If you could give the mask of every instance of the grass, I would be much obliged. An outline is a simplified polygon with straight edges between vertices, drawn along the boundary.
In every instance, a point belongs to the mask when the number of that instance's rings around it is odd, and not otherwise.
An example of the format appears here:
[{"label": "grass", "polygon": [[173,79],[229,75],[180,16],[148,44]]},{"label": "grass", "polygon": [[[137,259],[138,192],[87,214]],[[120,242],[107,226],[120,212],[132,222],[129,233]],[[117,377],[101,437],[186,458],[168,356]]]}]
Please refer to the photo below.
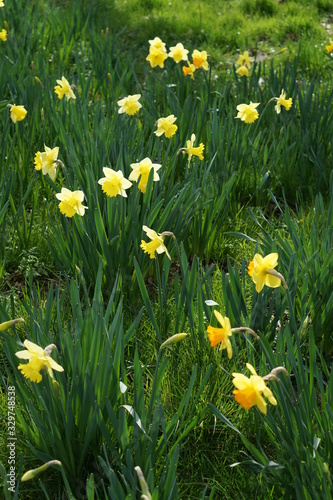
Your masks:
[{"label": "grass", "polygon": [[[330,330],[333,295],[328,281],[332,273],[332,117],[331,57],[324,51],[330,35],[330,0],[276,2],[272,0],[213,2],[170,2],[133,1],[57,2],[24,5],[26,16],[22,19],[23,0],[15,0],[0,10],[1,26],[8,22],[8,40],[0,45],[1,132],[0,171],[0,323],[22,316],[26,322],[1,332],[1,429],[0,477],[7,472],[7,386],[16,386],[16,478],[52,459],[61,460],[62,468],[54,466],[32,481],[16,483],[16,492],[27,498],[139,498],[144,489],[134,468],[140,466],[152,498],[328,498],[332,494],[329,472],[332,468],[333,339]],[[278,401],[263,417],[255,407],[246,412],[233,399],[232,373],[248,373],[245,363],[250,362],[262,377],[279,365],[286,367],[290,375],[268,383]],[[169,58],[163,68],[150,68],[146,60],[149,40],[159,35],[169,47],[181,41],[191,52],[195,48],[208,51],[210,71],[196,70],[194,82]],[[107,198],[97,182],[107,165],[129,176],[132,164],[146,157],[161,165],[158,183],[150,175],[144,195],[134,182],[126,197]],[[26,338],[43,347],[55,343],[52,356],[65,370],[55,374],[56,382],[45,374],[38,385],[23,378],[15,355]],[[278,268],[290,287],[256,291],[246,268],[256,252],[279,254]],[[207,325],[217,326],[211,302],[219,304],[214,308],[230,318],[231,327],[252,327],[261,338],[257,342],[246,332],[231,337],[233,356],[229,361],[225,350],[211,349],[206,335]],[[69,219],[61,215],[55,195],[64,187],[85,192],[86,215]],[[173,231],[164,241],[173,260],[161,255],[153,260],[139,248],[142,239],[147,240],[143,224],[158,232]],[[60,162],[55,180],[34,169],[34,157],[44,146],[59,147]],[[173,114],[177,117],[178,132],[171,140],[153,135],[157,118]],[[118,114],[117,101],[126,95],[140,93],[141,111],[133,117]],[[251,126],[235,119],[238,103],[259,102],[259,118]],[[63,75],[74,85],[75,101],[60,101],[54,93],[55,82]],[[204,143],[204,160],[177,154],[194,132],[197,144]],[[238,54],[248,49],[252,59],[249,77],[241,78],[235,71]],[[28,108],[26,120],[12,124],[7,106],[15,102]],[[293,99],[292,108],[277,115],[273,106],[282,89]],[[163,341],[182,331],[189,335],[179,343],[160,350]]]}]

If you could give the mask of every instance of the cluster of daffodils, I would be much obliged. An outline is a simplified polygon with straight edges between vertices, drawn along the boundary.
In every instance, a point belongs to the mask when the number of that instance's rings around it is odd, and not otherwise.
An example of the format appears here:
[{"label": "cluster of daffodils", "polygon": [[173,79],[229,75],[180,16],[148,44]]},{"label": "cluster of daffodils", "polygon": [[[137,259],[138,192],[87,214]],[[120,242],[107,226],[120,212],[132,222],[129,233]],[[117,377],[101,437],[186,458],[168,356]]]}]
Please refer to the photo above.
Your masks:
[{"label": "cluster of daffodils", "polygon": [[[248,124],[250,124],[257,120],[259,116],[259,114],[256,108],[258,107],[260,103],[254,103],[250,100],[250,104],[241,104],[237,106],[238,115],[235,117]],[[282,105],[288,112],[291,108],[292,104],[292,98],[286,98],[286,94],[283,88],[279,97],[274,97],[268,102],[274,101],[276,102],[275,109],[276,113],[280,114]]]},{"label": "cluster of daffodils", "polygon": [[159,37],[155,37],[153,40],[149,40],[149,53],[146,59],[152,68],[159,66],[160,68],[164,68],[164,63],[167,58],[172,58],[177,64],[183,61],[187,63],[182,69],[185,76],[190,76],[194,80],[194,73],[197,69],[201,68],[208,72],[209,67],[207,59],[207,51],[199,51],[195,49],[192,54],[192,62],[189,61],[188,55],[189,51],[185,49],[182,43],[178,43],[174,46],[170,48],[169,53],[167,52],[166,45]]},{"label": "cluster of daffodils", "polygon": [[242,77],[246,76],[247,77],[249,73],[248,70],[249,70],[251,66],[250,57],[248,51],[245,51],[244,53],[240,55],[236,63],[239,67],[236,71],[237,75],[238,74]]},{"label": "cluster of daffodils", "polygon": [[[252,374],[249,378],[240,373],[233,373],[233,383],[236,388],[233,392],[236,400],[245,409],[247,410],[256,405],[263,414],[267,414],[267,405],[262,396],[263,394],[271,404],[276,405],[277,402],[271,391],[265,384],[270,380],[278,380],[276,374],[280,372],[289,373],[282,367],[278,367],[272,370],[270,374],[260,378],[251,364],[245,364]],[[282,283],[285,288],[288,288],[283,276],[274,269],[278,263],[278,253],[273,253],[263,257],[259,254],[255,254],[254,258],[250,263],[247,270],[255,285],[256,291],[259,293],[265,285],[272,288],[278,288]],[[249,333],[259,340],[259,337],[253,330],[247,327],[243,327],[231,328],[230,319],[221,315],[218,311],[214,310],[214,315],[220,326],[216,327],[209,325],[207,328],[208,337],[211,347],[214,348],[219,345],[220,350],[227,350],[228,358],[232,359],[232,345],[230,339],[233,334],[242,332]]]}]

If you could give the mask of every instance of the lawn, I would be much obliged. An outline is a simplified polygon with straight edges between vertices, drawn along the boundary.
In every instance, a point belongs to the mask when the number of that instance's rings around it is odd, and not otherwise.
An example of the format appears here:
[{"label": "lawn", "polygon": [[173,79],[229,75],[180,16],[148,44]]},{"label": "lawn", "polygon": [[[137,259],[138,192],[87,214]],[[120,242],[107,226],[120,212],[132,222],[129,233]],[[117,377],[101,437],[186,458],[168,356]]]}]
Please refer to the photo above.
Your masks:
[{"label": "lawn", "polygon": [[332,144],[333,130],[332,45],[333,0],[282,2],[267,0],[167,2],[144,0],[23,2],[6,0],[0,7],[0,136],[0,384],[0,486],[3,498],[171,499],[268,498],[326,499],[332,497],[333,443],[333,290],[333,203]]}]

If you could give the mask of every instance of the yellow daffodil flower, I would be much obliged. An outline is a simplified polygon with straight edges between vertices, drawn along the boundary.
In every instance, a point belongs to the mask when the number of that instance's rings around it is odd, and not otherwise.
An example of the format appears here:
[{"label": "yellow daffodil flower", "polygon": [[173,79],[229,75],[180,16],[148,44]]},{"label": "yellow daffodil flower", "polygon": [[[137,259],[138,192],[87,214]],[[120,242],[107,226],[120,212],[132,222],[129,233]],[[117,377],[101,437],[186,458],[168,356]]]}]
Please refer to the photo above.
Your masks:
[{"label": "yellow daffodil flower", "polygon": [[4,7],[5,5],[3,1],[4,0],[0,0],[0,7]]},{"label": "yellow daffodil flower", "polygon": [[141,95],[142,94],[138,94],[134,95],[130,95],[118,101],[117,103],[120,108],[118,111],[119,114],[125,113],[130,116],[131,116],[137,113],[142,106],[138,101],[140,99]]},{"label": "yellow daffodil flower", "polygon": [[264,378],[258,376],[255,370],[251,364],[247,363],[246,365],[252,374],[249,378],[240,373],[233,373],[233,383],[236,388],[233,393],[237,402],[240,403],[243,408],[247,410],[256,405],[261,412],[266,415],[267,413],[267,404],[262,395],[263,394],[272,405],[277,405],[277,402],[273,395],[271,390],[267,387]]},{"label": "yellow daffodil flower", "polygon": [[278,98],[274,98],[272,99],[276,100],[276,104],[275,109],[277,114],[279,114],[281,111],[281,106],[284,106],[288,112],[290,109],[292,105],[292,98],[286,99],[286,95],[283,89],[282,88],[281,94]]},{"label": "yellow daffodil flower", "polygon": [[152,259],[156,258],[155,251],[158,254],[164,253],[164,251],[170,260],[171,260],[169,253],[165,245],[164,246],[164,241],[165,235],[170,235],[173,233],[165,232],[160,234],[151,229],[144,225],[143,228],[147,235],[152,241],[147,243],[143,239],[140,246],[144,252],[149,254],[150,258]]},{"label": "yellow daffodil flower", "polygon": [[59,84],[54,87],[54,91],[57,95],[60,100],[65,96],[66,96],[67,101],[70,99],[76,99],[76,97],[72,89],[72,87],[64,76],[62,76],[61,80],[57,80],[55,81]]},{"label": "yellow daffodil flower", "polygon": [[22,121],[25,117],[27,115],[27,111],[24,107],[23,105],[17,105],[13,104],[15,105],[9,105],[10,109],[10,116],[13,122],[15,123],[18,121]]},{"label": "yellow daffodil flower", "polygon": [[272,253],[263,258],[260,254],[255,254],[254,259],[250,263],[248,267],[248,272],[256,286],[256,290],[258,293],[263,289],[264,285],[273,288],[277,288],[281,285],[281,281],[284,281],[284,278],[278,272],[274,270],[278,263],[278,253]]},{"label": "yellow daffodil flower", "polygon": [[64,369],[50,357],[53,348],[57,347],[53,344],[52,344],[43,349],[39,346],[25,339],[24,343],[26,350],[17,352],[16,356],[20,359],[30,360],[27,364],[20,364],[17,368],[21,371],[25,378],[38,383],[42,380],[41,370],[47,372],[53,379],[53,370],[60,372],[64,372]]},{"label": "yellow daffodil flower", "polygon": [[244,65],[240,66],[236,71],[236,73],[240,74],[241,77],[246,76],[248,76],[249,72],[248,74],[248,68]]},{"label": "yellow daffodil flower", "polygon": [[187,61],[187,55],[189,51],[185,49],[182,43],[178,43],[176,46],[170,47],[170,51],[168,55],[170,57],[177,63],[181,61]]},{"label": "yellow daffodil flower", "polygon": [[145,194],[148,181],[150,171],[153,167],[154,171],[153,181],[155,182],[160,179],[157,171],[161,168],[161,164],[153,164],[150,159],[146,157],[139,163],[134,163],[130,165],[133,170],[129,176],[129,180],[136,181],[140,178],[138,187],[141,192]]},{"label": "yellow daffodil flower", "polygon": [[196,156],[201,160],[203,160],[203,156],[204,144],[202,143],[197,147],[193,147],[195,142],[196,138],[195,134],[192,134],[190,140],[187,140],[187,143],[185,148],[181,148],[177,153],[182,152],[188,154],[188,163],[189,165],[192,157],[192,156]]},{"label": "yellow daffodil flower", "polygon": [[57,168],[59,164],[63,165],[61,161],[57,159],[59,150],[59,146],[52,149],[44,145],[45,151],[43,152],[38,151],[35,156],[34,161],[36,171],[42,170],[43,176],[48,174],[53,181],[55,180]]},{"label": "yellow daffodil flower", "polygon": [[230,321],[228,317],[223,317],[218,311],[214,310],[214,314],[217,320],[223,328],[212,327],[210,324],[207,328],[207,331],[211,346],[212,347],[216,347],[220,342],[220,350],[227,349],[228,357],[230,360],[232,357],[232,346],[229,338],[232,334]]},{"label": "yellow daffodil flower", "polygon": [[182,69],[185,76],[186,76],[190,75],[193,80],[194,80],[194,73],[196,70],[196,66],[193,64],[189,64],[188,62],[188,66],[183,66]]},{"label": "yellow daffodil flower", "polygon": [[331,53],[333,50],[333,42],[331,38],[330,39],[330,44],[326,46],[326,49],[328,53]]},{"label": "yellow daffodil flower", "polygon": [[7,31],[6,29],[2,29],[0,32],[0,40],[5,41],[7,40]]},{"label": "yellow daffodil flower", "polygon": [[261,103],[252,103],[251,101],[249,105],[245,104],[241,104],[237,106],[238,115],[234,118],[238,118],[240,119],[246,123],[253,123],[259,116],[258,112],[255,108]]},{"label": "yellow daffodil flower", "polygon": [[248,51],[245,51],[242,55],[241,53],[236,63],[238,65],[245,66],[248,68],[250,68],[251,64],[250,63],[250,57]]},{"label": "yellow daffodil flower", "polygon": [[146,58],[147,61],[149,61],[151,67],[154,68],[157,66],[161,67],[159,68],[164,68],[164,61],[168,58],[168,54],[160,48],[157,48],[151,45],[150,50],[148,55]]},{"label": "yellow daffodil flower", "polygon": [[164,133],[166,138],[171,138],[176,132],[178,128],[174,123],[177,119],[173,114],[165,118],[159,118],[157,122],[157,130],[154,132],[156,136],[161,137]]},{"label": "yellow daffodil flower", "polygon": [[62,187],[61,193],[57,193],[56,198],[61,202],[59,205],[60,212],[67,217],[70,218],[77,214],[81,216],[85,215],[85,211],[88,207],[82,205],[84,198],[84,193],[79,190],[72,192],[66,188]]},{"label": "yellow daffodil flower", "polygon": [[193,64],[194,64],[196,68],[200,68],[200,67],[207,71],[208,71],[209,67],[207,60],[207,52],[205,51],[199,52],[199,51],[195,49],[192,54],[192,56]]},{"label": "yellow daffodil flower", "polygon": [[165,52],[166,52],[166,45],[159,37],[155,37],[153,40],[149,40],[149,42],[150,46],[155,48],[160,49]]},{"label": "yellow daffodil flower", "polygon": [[102,190],[110,197],[116,197],[118,194],[124,197],[128,197],[125,190],[132,186],[132,183],[124,177],[122,171],[115,171],[112,169],[105,167],[104,166],[103,171],[105,177],[98,180],[98,183],[102,186]]}]

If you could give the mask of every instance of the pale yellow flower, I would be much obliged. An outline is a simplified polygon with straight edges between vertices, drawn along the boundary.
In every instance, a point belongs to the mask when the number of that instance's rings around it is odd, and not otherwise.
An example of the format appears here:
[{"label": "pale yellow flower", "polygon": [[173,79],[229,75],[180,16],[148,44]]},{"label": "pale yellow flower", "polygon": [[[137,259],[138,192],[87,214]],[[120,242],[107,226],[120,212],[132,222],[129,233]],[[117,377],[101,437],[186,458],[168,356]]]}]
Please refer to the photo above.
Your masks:
[{"label": "pale yellow flower", "polygon": [[25,378],[29,379],[33,382],[39,383],[42,379],[41,370],[47,372],[53,379],[53,369],[62,373],[64,369],[50,357],[52,350],[56,345],[52,344],[43,349],[39,346],[25,339],[24,343],[26,350],[17,352],[16,356],[21,359],[29,360],[28,364],[20,364],[17,368],[21,371]]},{"label": "pale yellow flower", "polygon": [[6,29],[2,29],[0,32],[0,40],[5,41],[7,40],[7,31]]},{"label": "pale yellow flower", "polygon": [[130,165],[133,170],[129,176],[129,180],[136,181],[140,178],[138,187],[141,192],[145,194],[146,190],[150,171],[152,169],[154,170],[153,181],[157,181],[160,179],[157,171],[161,168],[161,164],[153,164],[150,159],[146,157],[139,163],[134,163]]},{"label": "pale yellow flower", "polygon": [[247,67],[248,68],[250,68],[251,64],[250,63],[250,57],[248,51],[245,51],[242,55],[241,53],[236,63],[237,64],[243,66],[243,65]]},{"label": "pale yellow flower", "polygon": [[258,112],[255,108],[261,103],[252,103],[251,101],[249,105],[245,104],[241,104],[237,106],[238,115],[234,118],[238,118],[240,119],[246,123],[253,123],[259,116]]},{"label": "pale yellow flower", "polygon": [[102,190],[110,197],[116,197],[118,194],[124,197],[128,197],[125,190],[132,186],[132,183],[124,177],[122,171],[115,171],[112,169],[105,167],[104,166],[103,171],[105,177],[98,180],[98,183],[102,186]]},{"label": "pale yellow flower", "polygon": [[84,199],[84,193],[80,190],[72,192],[66,188],[62,187],[61,193],[57,193],[56,198],[62,202],[59,205],[60,212],[67,217],[70,218],[77,214],[81,216],[85,215],[85,211],[88,207],[84,206],[82,203]]},{"label": "pale yellow flower", "polygon": [[185,76],[186,76],[190,75],[193,80],[194,78],[194,73],[196,70],[196,66],[193,64],[189,64],[188,62],[188,66],[183,66],[182,69]]},{"label": "pale yellow flower", "polygon": [[187,140],[186,147],[179,150],[178,149],[178,153],[181,152],[188,154],[188,163],[189,165],[192,157],[192,156],[196,156],[201,160],[203,160],[203,155],[204,145],[202,142],[198,147],[194,147],[194,143],[196,139],[196,138],[195,134],[192,134],[190,140]]},{"label": "pale yellow flower", "polygon": [[15,105],[9,105],[10,109],[10,116],[13,122],[15,123],[18,121],[22,121],[25,117],[27,115],[27,111],[24,107],[23,105],[17,105],[13,104]]},{"label": "pale yellow flower", "polygon": [[[270,274],[278,264],[278,253],[272,253],[263,258],[260,254],[255,254],[253,261],[251,261],[248,267],[248,272],[256,286],[256,290],[258,293],[262,290],[265,285],[272,288],[278,288],[281,284],[281,278],[275,275]],[[273,274],[277,272],[274,270]]]},{"label": "pale yellow flower", "polygon": [[292,98],[286,99],[286,95],[283,89],[282,88],[281,94],[278,98],[274,98],[274,100],[277,102],[275,106],[276,113],[279,114],[281,111],[281,106],[284,106],[288,112],[290,109],[292,105]]},{"label": "pale yellow flower", "polygon": [[59,84],[58,85],[54,87],[54,90],[57,95],[59,99],[63,99],[64,96],[66,96],[67,101],[72,98],[72,99],[76,99],[76,97],[72,89],[72,87],[64,76],[62,76],[61,80],[57,80],[55,81]]},{"label": "pale yellow flower", "polygon": [[157,122],[157,129],[154,133],[155,135],[159,137],[164,134],[166,138],[171,138],[176,132],[178,128],[174,123],[177,119],[173,114],[165,118],[159,118]]},{"label": "pale yellow flower", "polygon": [[168,55],[170,57],[177,63],[178,63],[183,60],[183,61],[187,61],[187,55],[189,51],[185,49],[182,43],[178,43],[176,46],[170,47],[170,51]]},{"label": "pale yellow flower", "polygon": [[157,66],[164,68],[164,63],[168,56],[166,52],[159,48],[158,48],[151,46],[150,49],[149,54],[146,58],[147,61],[149,61],[151,67],[154,68]]},{"label": "pale yellow flower", "polygon": [[130,116],[131,116],[137,113],[142,106],[141,103],[138,102],[141,96],[141,94],[138,94],[134,95],[130,95],[118,101],[117,103],[120,108],[118,111],[119,114],[125,113]]},{"label": "pale yellow flower", "polygon": [[229,337],[231,337],[232,333],[230,321],[228,317],[223,317],[218,311],[214,310],[214,314],[216,318],[222,327],[223,328],[212,327],[210,324],[207,328],[207,331],[211,346],[212,347],[216,347],[220,342],[220,350],[227,349],[228,357],[230,360],[232,357],[232,346]]},{"label": "pale yellow flower", "polygon": [[333,50],[333,42],[331,38],[330,39],[330,44],[326,46],[326,49],[328,53],[331,53]]},{"label": "pale yellow flower", "polygon": [[3,1],[4,0],[0,0],[0,7],[4,7],[5,5]]},{"label": "pale yellow flower", "polygon": [[246,76],[248,76],[249,72],[248,74],[248,68],[244,65],[240,66],[236,71],[236,73],[240,74],[241,77]]},{"label": "pale yellow flower", "polygon": [[172,260],[164,243],[164,235],[157,233],[153,230],[144,225],[143,228],[147,235],[152,241],[147,243],[143,239],[140,246],[144,251],[144,252],[149,254],[150,258],[152,259],[156,258],[155,253],[160,254],[165,252],[169,259]]},{"label": "pale yellow flower", "polygon": [[192,54],[192,56],[193,64],[197,67],[195,68],[200,68],[200,67],[207,71],[208,71],[209,67],[207,60],[207,52],[205,51],[199,52],[199,51],[195,49]]},{"label": "pale yellow flower", "polygon": [[59,164],[63,163],[57,159],[59,150],[59,146],[52,149],[44,145],[45,151],[41,153],[38,151],[35,156],[35,170],[42,170],[43,176],[48,174],[53,181],[55,180],[57,168]]},{"label": "pale yellow flower", "polygon": [[149,42],[150,46],[157,49],[161,49],[164,52],[166,52],[166,45],[159,37],[155,37],[153,40],[149,40]]},{"label": "pale yellow flower", "polygon": [[265,381],[262,377],[258,376],[255,370],[251,364],[247,363],[246,365],[252,374],[249,378],[240,373],[233,373],[233,383],[236,388],[233,393],[237,402],[240,403],[243,408],[247,410],[256,405],[261,412],[266,415],[267,411],[267,404],[262,395],[263,394],[272,405],[277,405],[277,402],[273,395],[271,390],[267,387]]}]

